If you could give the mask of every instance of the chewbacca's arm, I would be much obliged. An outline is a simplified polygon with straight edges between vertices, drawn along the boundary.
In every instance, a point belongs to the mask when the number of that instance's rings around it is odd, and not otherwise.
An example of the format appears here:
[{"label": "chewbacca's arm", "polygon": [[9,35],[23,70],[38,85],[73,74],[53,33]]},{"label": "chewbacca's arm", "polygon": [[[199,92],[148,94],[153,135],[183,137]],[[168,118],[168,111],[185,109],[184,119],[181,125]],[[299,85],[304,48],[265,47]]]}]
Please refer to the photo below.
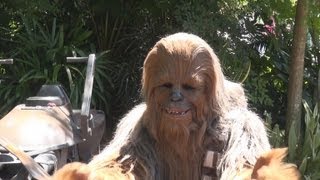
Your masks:
[{"label": "chewbacca's arm", "polygon": [[236,83],[226,80],[224,80],[224,84],[226,92],[226,93],[228,96],[229,101],[232,106],[235,107],[243,108],[247,108],[247,99],[245,95],[245,92],[243,88],[240,84]]}]

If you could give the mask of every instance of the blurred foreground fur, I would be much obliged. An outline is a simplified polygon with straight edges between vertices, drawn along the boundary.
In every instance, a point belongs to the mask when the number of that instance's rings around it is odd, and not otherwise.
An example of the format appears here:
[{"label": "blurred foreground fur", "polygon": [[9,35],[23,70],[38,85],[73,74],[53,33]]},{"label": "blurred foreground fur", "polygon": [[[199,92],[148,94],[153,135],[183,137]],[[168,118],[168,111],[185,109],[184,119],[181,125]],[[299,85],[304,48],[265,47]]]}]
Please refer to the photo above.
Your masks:
[{"label": "blurred foreground fur", "polygon": [[296,180],[300,179],[300,174],[296,166],[296,165],[288,163],[283,162],[283,160],[287,154],[287,148],[277,148],[265,153],[258,158],[256,163],[253,167],[246,169],[245,169],[238,174],[236,179],[249,180],[253,179],[262,180]]},{"label": "blurred foreground fur", "polygon": [[106,169],[98,171],[93,170],[88,164],[86,164],[78,162],[75,162],[67,164],[60,169],[53,175],[52,180],[129,180],[134,179],[133,175],[129,173],[123,173],[120,168],[113,167],[109,169]]},{"label": "blurred foreground fur", "polygon": [[[297,180],[300,178],[300,174],[298,170],[295,165],[283,162],[283,160],[287,153],[287,148],[276,148],[278,149],[273,149],[265,153],[258,158],[256,163],[253,167],[249,167],[243,170],[234,178],[229,179],[244,180],[249,180],[253,179],[260,180]],[[132,173],[122,173],[121,170],[114,167],[106,170],[102,172],[91,170],[89,165],[81,163],[75,163],[67,164],[61,169],[53,176],[53,180],[130,180],[135,179]]]}]

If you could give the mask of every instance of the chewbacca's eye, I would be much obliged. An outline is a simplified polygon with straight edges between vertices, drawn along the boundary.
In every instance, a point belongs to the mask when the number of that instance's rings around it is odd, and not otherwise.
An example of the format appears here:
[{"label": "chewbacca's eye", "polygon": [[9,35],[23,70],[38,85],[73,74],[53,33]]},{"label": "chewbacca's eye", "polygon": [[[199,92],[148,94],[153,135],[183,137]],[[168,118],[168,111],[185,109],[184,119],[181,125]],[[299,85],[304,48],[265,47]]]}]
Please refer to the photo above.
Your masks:
[{"label": "chewbacca's eye", "polygon": [[170,83],[165,83],[161,86],[168,88],[172,88],[173,85]]},{"label": "chewbacca's eye", "polygon": [[183,84],[182,87],[183,89],[188,90],[194,90],[195,88],[194,87],[187,84]]}]

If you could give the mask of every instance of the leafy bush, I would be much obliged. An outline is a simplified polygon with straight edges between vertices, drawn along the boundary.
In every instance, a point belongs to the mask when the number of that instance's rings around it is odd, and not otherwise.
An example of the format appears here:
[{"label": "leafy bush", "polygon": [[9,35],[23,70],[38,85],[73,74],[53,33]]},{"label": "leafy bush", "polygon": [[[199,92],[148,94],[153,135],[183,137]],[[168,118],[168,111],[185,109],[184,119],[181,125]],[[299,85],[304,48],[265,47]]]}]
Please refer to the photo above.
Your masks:
[{"label": "leafy bush", "polygon": [[[246,81],[246,90],[249,92],[248,97],[251,103],[256,105],[262,106],[270,106],[274,104],[274,103],[270,96],[269,98],[268,91],[268,90],[267,86],[269,81],[256,75],[255,76],[255,72],[250,73],[254,75],[254,76]],[[257,108],[259,107],[254,107]]]},{"label": "leafy bush", "polygon": [[[9,52],[5,55],[14,58],[14,64],[10,66],[5,66],[7,80],[0,84],[0,112],[5,113],[18,103],[23,103],[25,98],[34,95],[38,90],[42,84],[54,84],[58,83],[62,84],[70,95],[72,103],[74,107],[80,107],[82,95],[86,65],[70,64],[66,63],[66,57],[75,55],[82,56],[88,56],[88,54],[95,51],[94,49],[84,48],[84,46],[89,47],[89,39],[92,33],[88,30],[82,28],[81,24],[75,24],[74,29],[65,30],[63,24],[58,25],[56,19],[53,17],[51,24],[47,25],[33,18],[29,19],[22,16],[22,23],[17,29],[12,38],[8,43],[14,44],[16,46]],[[106,86],[112,86],[108,80],[109,64],[107,51],[96,55],[97,59],[94,90],[92,101],[95,106],[107,103]]]},{"label": "leafy bush", "polygon": [[[289,151],[288,156],[288,161],[293,163],[297,165],[304,179],[310,180],[316,179],[320,179],[320,117],[319,108],[317,104],[312,111],[312,109],[309,106],[304,100],[303,104],[305,112],[303,127],[303,130],[300,137],[296,131],[296,126],[295,122],[293,122],[289,132],[288,143],[288,147]],[[281,147],[285,146],[285,141],[284,130],[280,130],[276,124],[270,133],[270,142],[273,147]],[[272,121],[267,119],[267,126],[269,129],[271,128],[270,123]]]},{"label": "leafy bush", "polygon": [[304,127],[305,131],[301,134],[301,138],[300,140],[296,132],[295,122],[293,123],[290,129],[288,142],[289,148],[289,161],[294,162],[299,166],[300,171],[303,175],[305,179],[320,179],[320,117],[318,105],[315,106],[313,111],[309,106],[304,100],[303,105],[305,110]]},{"label": "leafy bush", "polygon": [[272,120],[270,113],[265,112],[265,116],[267,131],[268,129],[269,139],[270,143],[274,148],[283,147],[285,143],[285,130],[281,129],[278,124],[275,124],[272,126],[273,123]]}]

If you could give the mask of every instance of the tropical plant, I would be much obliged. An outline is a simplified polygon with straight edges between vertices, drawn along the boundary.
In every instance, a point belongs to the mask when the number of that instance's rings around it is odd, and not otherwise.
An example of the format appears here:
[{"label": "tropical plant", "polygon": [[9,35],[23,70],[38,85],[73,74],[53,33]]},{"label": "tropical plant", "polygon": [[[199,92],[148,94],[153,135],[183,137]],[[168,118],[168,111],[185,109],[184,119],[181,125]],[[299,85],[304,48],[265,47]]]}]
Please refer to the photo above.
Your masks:
[{"label": "tropical plant", "polygon": [[[288,161],[297,165],[301,174],[303,178],[308,180],[320,178],[320,117],[319,108],[317,104],[312,110],[306,101],[303,101],[304,111],[305,112],[304,119],[303,124],[302,122],[303,130],[301,134],[296,132],[297,128],[295,123],[293,123],[290,129],[288,139]],[[269,132],[270,136],[269,140],[273,148],[274,147],[285,147],[285,130],[280,128],[276,123],[271,129],[271,124],[270,115],[266,115],[267,126],[271,131]]]},{"label": "tropical plant", "polygon": [[304,127],[304,132],[299,137],[299,133],[296,132],[296,123],[292,123],[289,133],[288,145],[289,147],[289,161],[293,162],[297,164],[301,173],[305,179],[320,179],[320,115],[318,105],[315,106],[313,111],[309,106],[305,100],[303,104],[305,110]]},{"label": "tropical plant", "polygon": [[[83,82],[85,71],[85,66],[81,65],[71,64],[66,63],[66,56],[71,56],[75,55],[82,56],[88,56],[88,54],[95,51],[94,48],[84,48],[84,44],[88,47],[90,37],[93,32],[83,29],[80,24],[75,24],[75,28],[66,31],[63,24],[58,24],[55,18],[52,19],[51,25],[47,25],[33,18],[30,19],[22,16],[22,22],[14,36],[8,43],[15,44],[15,48],[6,54],[14,59],[14,65],[6,66],[6,72],[7,80],[0,84],[0,105],[0,112],[6,112],[12,108],[15,104],[23,102],[26,97],[34,95],[42,84],[52,84],[59,83],[63,84],[70,96],[72,102],[75,107],[79,107],[81,100],[83,89]],[[98,56],[96,70],[95,90],[93,96],[93,104],[106,105],[106,86],[110,85],[111,81],[108,81],[108,70],[107,51]]]},{"label": "tropical plant", "polygon": [[274,124],[270,113],[266,112],[264,113],[265,121],[267,123],[265,123],[267,130],[267,131],[269,135],[269,141],[273,148],[276,148],[285,146],[285,130],[281,129],[279,125],[278,124]]}]

